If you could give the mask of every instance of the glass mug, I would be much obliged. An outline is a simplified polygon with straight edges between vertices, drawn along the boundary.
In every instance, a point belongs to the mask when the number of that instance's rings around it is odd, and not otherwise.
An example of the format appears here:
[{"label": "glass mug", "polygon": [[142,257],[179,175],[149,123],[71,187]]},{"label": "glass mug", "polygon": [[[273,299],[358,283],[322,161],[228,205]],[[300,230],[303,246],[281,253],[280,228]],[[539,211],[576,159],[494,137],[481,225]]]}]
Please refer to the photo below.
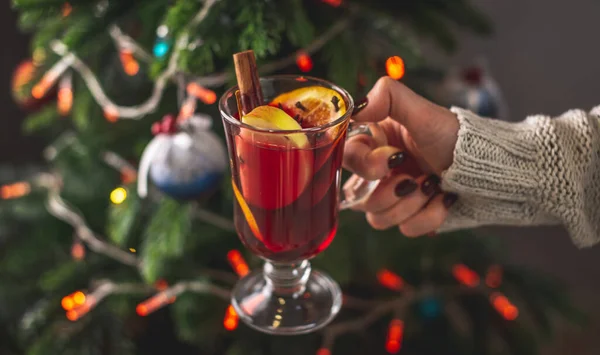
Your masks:
[{"label": "glass mug", "polygon": [[243,123],[237,118],[238,108],[235,95],[237,87],[230,88],[220,100],[219,107],[225,129],[231,167],[234,196],[234,223],[241,241],[251,252],[265,260],[263,269],[249,274],[238,282],[232,293],[232,304],[242,320],[252,328],[271,334],[304,334],[318,329],[329,323],[341,309],[342,293],[338,284],[325,274],[311,269],[309,260],[328,247],[337,232],[339,210],[348,208],[369,196],[379,181],[358,180],[346,194],[347,199],[340,203],[341,166],[345,139],[358,134],[370,134],[370,126],[349,122],[355,104],[347,91],[326,81],[316,78],[280,75],[260,79],[264,99],[267,103],[280,94],[308,86],[322,86],[335,90],[344,101],[346,112],[339,118],[322,126],[307,128],[295,131],[284,131],[257,128]]}]

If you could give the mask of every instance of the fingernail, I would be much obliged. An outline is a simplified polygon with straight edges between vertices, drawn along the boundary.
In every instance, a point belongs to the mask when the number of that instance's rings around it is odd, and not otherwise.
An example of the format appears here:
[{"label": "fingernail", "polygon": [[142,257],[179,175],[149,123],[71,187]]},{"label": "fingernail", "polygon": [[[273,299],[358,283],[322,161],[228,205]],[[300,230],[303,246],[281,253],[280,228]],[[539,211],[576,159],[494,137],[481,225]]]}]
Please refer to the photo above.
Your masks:
[{"label": "fingernail", "polygon": [[393,169],[399,166],[404,162],[405,156],[403,152],[398,152],[391,155],[388,159],[388,165],[389,169]]},{"label": "fingernail", "polygon": [[365,108],[368,104],[368,102],[369,102],[367,97],[364,98],[357,102],[352,114],[353,116],[357,114]]},{"label": "fingernail", "polygon": [[435,175],[431,175],[422,183],[421,188],[422,192],[427,196],[432,196],[436,191],[437,187],[440,182],[439,176]]},{"label": "fingernail", "polygon": [[446,193],[443,198],[443,204],[447,209],[451,207],[457,200],[459,196],[453,193]]},{"label": "fingernail", "polygon": [[418,188],[418,185],[414,180],[408,179],[402,181],[397,184],[394,190],[396,196],[401,197],[407,196],[409,194],[413,192]]}]

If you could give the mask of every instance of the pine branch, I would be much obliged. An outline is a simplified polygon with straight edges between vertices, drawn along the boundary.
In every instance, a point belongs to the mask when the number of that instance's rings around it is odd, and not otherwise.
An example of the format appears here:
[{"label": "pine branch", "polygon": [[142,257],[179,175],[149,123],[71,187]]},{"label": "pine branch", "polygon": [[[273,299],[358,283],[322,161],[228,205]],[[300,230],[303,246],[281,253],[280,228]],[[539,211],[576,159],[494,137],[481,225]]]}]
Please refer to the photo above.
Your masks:
[{"label": "pine branch", "polygon": [[45,187],[49,190],[47,204],[48,211],[57,218],[66,222],[72,226],[80,239],[89,246],[91,250],[110,257],[124,264],[133,266],[140,267],[141,263],[135,256],[119,248],[105,242],[98,238],[87,225],[83,217],[66,203],[60,196],[61,185],[60,180],[57,176],[50,174],[43,174],[38,179],[38,184]]}]

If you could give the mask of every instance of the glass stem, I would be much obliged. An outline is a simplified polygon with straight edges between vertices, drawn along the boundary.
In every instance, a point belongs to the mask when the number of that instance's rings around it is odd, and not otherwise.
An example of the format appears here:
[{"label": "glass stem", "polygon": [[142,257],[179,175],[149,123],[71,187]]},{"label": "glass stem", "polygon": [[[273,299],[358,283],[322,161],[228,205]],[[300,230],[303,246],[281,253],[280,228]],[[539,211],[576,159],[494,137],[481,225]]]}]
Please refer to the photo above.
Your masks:
[{"label": "glass stem", "polygon": [[274,293],[282,295],[293,296],[298,296],[304,293],[306,285],[311,273],[311,263],[307,260],[300,261],[302,262],[291,264],[282,264],[269,262],[265,262],[263,270],[265,279],[270,288],[271,286]]}]

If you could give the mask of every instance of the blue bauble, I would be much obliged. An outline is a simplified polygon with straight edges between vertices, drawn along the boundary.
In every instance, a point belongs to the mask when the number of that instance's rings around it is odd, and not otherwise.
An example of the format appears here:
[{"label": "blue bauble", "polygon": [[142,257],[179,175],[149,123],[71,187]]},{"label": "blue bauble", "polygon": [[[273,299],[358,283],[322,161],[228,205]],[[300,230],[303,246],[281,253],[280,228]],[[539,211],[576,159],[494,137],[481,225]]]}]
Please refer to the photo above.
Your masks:
[{"label": "blue bauble", "polygon": [[480,116],[492,118],[499,118],[500,104],[499,99],[495,97],[489,90],[484,87],[468,87],[462,94],[458,101],[458,105],[475,113]]},{"label": "blue bauble", "polygon": [[223,177],[224,172],[227,167],[227,154],[223,142],[211,131],[181,132],[169,136],[167,144],[155,154],[150,165],[149,176],[154,185],[165,194],[177,199],[194,199],[212,190],[219,185]]},{"label": "blue bauble", "polygon": [[420,301],[419,305],[419,309],[421,314],[424,318],[431,319],[438,317],[440,315],[442,308],[440,301],[434,297],[426,297]]}]

